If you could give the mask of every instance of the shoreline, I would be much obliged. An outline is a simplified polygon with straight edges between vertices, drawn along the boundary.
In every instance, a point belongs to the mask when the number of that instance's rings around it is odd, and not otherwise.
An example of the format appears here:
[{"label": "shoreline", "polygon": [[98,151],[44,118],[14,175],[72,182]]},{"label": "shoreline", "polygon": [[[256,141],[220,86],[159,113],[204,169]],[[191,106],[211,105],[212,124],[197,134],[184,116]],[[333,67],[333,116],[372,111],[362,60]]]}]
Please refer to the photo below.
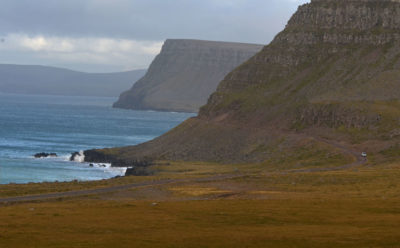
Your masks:
[{"label": "shoreline", "polygon": [[[29,181],[29,179],[23,182],[18,182],[19,179],[5,183],[0,182],[0,186],[5,185],[27,185],[47,183],[62,183],[85,182],[92,182],[97,181],[108,180],[121,177],[124,177],[128,168],[126,167],[113,167],[108,163],[90,163],[83,161],[74,161],[70,160],[71,156],[65,154],[57,156],[53,156],[54,153],[49,153],[50,156],[46,157],[35,157],[35,155],[43,153],[38,153],[33,156],[25,157],[19,159],[26,160],[31,160],[32,164],[39,163],[39,164],[44,163],[45,165],[50,164],[67,164],[61,169],[76,171],[76,178],[66,179],[53,179],[55,180],[48,179],[44,179],[40,181],[36,177],[31,179],[35,181]],[[82,177],[81,173],[82,169],[88,173],[88,175],[86,179]],[[13,169],[17,172],[18,172],[18,169]],[[100,178],[91,178],[94,176]],[[0,174],[2,168],[0,166]],[[99,176],[104,173],[104,176]],[[52,169],[57,170],[56,167]]]},{"label": "shoreline", "polygon": [[2,94],[1,103],[3,110],[0,120],[4,125],[1,131],[0,150],[0,182],[4,185],[11,183],[20,184],[32,182],[86,180],[100,180],[104,178],[111,178],[118,175],[124,175],[124,170],[113,167],[110,173],[103,173],[101,168],[90,170],[90,163],[75,168],[65,163],[51,160],[45,161],[33,161],[32,156],[36,153],[55,153],[70,156],[71,152],[95,148],[135,145],[157,137],[166,132],[188,118],[192,114],[176,113],[165,113],[141,111],[124,111],[111,108],[112,99],[100,97],[68,97],[10,94]]}]

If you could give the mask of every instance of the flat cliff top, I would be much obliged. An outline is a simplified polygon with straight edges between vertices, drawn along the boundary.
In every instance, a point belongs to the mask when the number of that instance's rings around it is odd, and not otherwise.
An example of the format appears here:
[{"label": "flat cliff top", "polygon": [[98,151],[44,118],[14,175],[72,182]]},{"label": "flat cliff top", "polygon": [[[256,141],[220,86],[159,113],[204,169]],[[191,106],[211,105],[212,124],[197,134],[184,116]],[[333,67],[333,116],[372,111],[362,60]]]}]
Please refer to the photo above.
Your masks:
[{"label": "flat cliff top", "polygon": [[175,48],[182,48],[197,47],[205,49],[209,48],[220,49],[224,49],[228,50],[229,49],[238,50],[253,51],[258,52],[264,45],[257,44],[243,43],[232,42],[216,41],[199,40],[191,39],[167,39],[164,44],[165,47],[169,47],[171,46]]}]

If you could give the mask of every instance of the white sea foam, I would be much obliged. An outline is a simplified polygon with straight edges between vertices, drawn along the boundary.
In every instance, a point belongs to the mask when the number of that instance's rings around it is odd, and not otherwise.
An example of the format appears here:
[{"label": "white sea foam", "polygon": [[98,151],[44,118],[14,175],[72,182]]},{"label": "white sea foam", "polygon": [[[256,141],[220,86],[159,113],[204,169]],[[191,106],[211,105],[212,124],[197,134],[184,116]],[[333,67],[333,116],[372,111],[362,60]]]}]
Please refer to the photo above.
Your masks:
[{"label": "white sea foam", "polygon": [[87,163],[90,167],[90,165],[95,168],[98,169],[103,169],[104,172],[109,173],[110,173],[115,176],[124,176],[127,169],[127,167],[112,167],[110,163]]},{"label": "white sea foam", "polygon": [[68,162],[66,161],[70,161],[71,155],[72,154],[62,154],[64,155],[60,155],[59,158],[60,160],[64,161]]},{"label": "white sea foam", "polygon": [[111,166],[111,164],[109,163],[89,163],[94,166],[92,167],[101,168],[110,168]]},{"label": "white sea foam", "polygon": [[74,158],[75,163],[76,162],[83,163],[85,160],[85,156],[83,151],[80,151],[78,156],[77,154]]},{"label": "white sea foam", "polygon": [[126,172],[127,168],[128,167],[111,167],[111,166],[105,169],[113,174],[113,175],[118,176],[124,176]]}]

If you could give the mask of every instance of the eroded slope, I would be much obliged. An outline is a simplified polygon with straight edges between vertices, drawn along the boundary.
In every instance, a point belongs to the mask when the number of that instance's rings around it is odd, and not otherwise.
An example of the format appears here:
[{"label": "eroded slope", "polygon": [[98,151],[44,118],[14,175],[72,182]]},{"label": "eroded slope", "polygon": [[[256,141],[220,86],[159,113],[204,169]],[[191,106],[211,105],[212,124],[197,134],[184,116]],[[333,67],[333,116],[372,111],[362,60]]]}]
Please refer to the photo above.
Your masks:
[{"label": "eroded slope", "polygon": [[[370,161],[395,159],[399,158],[400,115],[400,4],[396,1],[360,0],[319,0],[301,6],[289,21],[287,26],[272,42],[256,55],[226,76],[196,118],[192,118],[168,133],[152,141],[138,146],[104,150],[99,152],[109,158],[119,158],[125,161],[157,159],[178,160],[195,160],[239,163],[246,162],[259,162],[274,159],[282,154],[296,158],[297,154],[302,154],[304,146],[309,151],[319,150],[320,146],[310,139],[317,137],[334,140],[360,150],[366,150],[371,154]],[[336,156],[328,151],[326,157]],[[313,152],[304,155],[314,156]]]}]

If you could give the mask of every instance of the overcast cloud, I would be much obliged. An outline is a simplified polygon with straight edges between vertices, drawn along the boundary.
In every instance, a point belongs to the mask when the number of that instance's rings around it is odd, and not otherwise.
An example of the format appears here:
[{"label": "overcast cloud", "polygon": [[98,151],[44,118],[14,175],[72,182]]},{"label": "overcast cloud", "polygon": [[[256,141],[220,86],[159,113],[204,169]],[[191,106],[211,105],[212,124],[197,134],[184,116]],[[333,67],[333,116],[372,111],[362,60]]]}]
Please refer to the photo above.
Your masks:
[{"label": "overcast cloud", "polygon": [[309,2],[305,0],[146,0],[0,0],[0,63],[54,65],[84,71],[104,72],[146,68],[160,49],[164,40],[168,38],[179,38],[213,40],[267,44],[284,26],[299,4]]}]

